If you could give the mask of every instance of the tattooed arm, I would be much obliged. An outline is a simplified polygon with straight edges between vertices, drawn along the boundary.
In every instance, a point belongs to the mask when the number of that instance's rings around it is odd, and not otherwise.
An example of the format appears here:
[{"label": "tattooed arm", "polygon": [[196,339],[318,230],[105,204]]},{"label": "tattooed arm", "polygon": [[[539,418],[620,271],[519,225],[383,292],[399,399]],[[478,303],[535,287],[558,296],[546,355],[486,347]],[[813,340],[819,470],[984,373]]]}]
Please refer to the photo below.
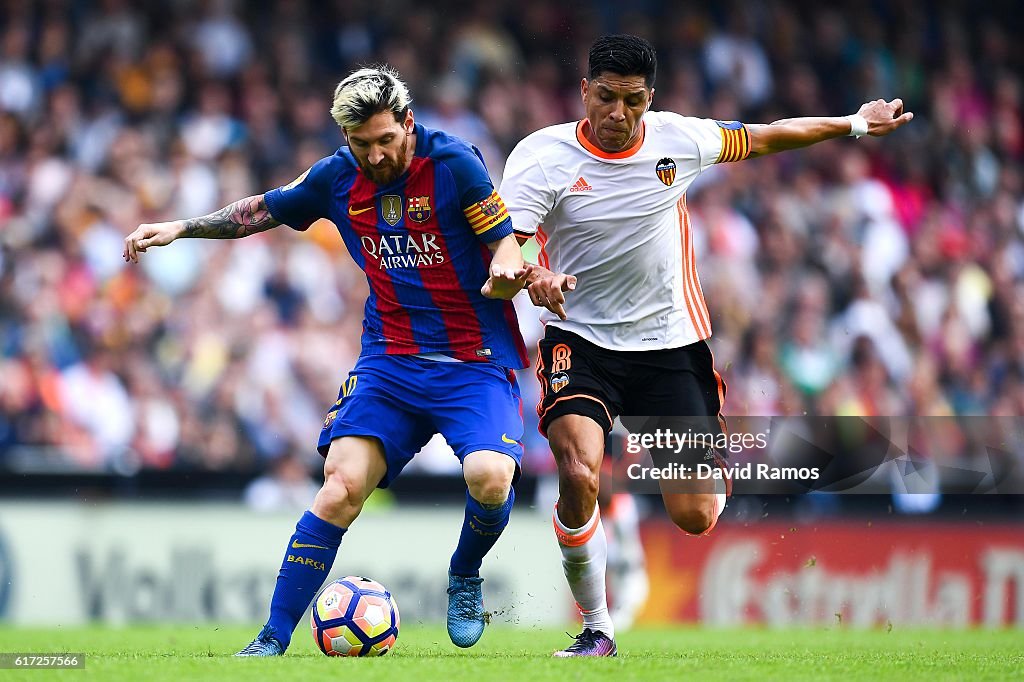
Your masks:
[{"label": "tattooed arm", "polygon": [[167,245],[179,238],[197,238],[230,239],[243,237],[270,229],[281,224],[271,216],[263,194],[242,199],[208,215],[196,218],[151,224],[142,224],[126,238],[123,256],[126,261],[138,262],[139,254],[145,252],[149,247]]}]

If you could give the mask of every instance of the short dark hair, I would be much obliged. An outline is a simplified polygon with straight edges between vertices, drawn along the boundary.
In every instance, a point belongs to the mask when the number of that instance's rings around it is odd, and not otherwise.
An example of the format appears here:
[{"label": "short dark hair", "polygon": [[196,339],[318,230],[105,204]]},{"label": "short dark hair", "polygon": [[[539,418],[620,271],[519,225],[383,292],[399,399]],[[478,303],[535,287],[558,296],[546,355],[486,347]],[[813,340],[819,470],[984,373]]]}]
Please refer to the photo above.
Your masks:
[{"label": "short dark hair", "polygon": [[652,44],[643,38],[627,34],[604,35],[595,41],[590,50],[588,78],[593,79],[606,71],[622,76],[643,76],[646,88],[653,88],[657,69],[657,59],[655,50]]}]

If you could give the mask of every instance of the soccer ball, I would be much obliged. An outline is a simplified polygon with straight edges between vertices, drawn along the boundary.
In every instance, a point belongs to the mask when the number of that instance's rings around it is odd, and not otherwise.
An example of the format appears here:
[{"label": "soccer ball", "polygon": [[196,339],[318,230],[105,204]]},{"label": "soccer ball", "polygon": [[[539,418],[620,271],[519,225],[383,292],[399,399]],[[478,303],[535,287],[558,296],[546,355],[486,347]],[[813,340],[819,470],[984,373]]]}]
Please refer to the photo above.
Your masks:
[{"label": "soccer ball", "polygon": [[394,645],[398,635],[400,620],[398,608],[390,593],[379,583],[364,577],[348,576],[328,584],[315,599],[312,610],[311,625],[314,639],[322,652],[329,656],[378,656],[387,653]]}]

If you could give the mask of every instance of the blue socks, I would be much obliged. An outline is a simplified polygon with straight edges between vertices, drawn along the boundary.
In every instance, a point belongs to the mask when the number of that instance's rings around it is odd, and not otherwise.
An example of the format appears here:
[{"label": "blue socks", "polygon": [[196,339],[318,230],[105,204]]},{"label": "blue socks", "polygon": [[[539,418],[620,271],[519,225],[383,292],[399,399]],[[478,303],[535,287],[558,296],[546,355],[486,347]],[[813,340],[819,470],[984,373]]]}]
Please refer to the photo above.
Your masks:
[{"label": "blue socks", "polygon": [[[295,532],[290,538],[278,576],[267,625],[273,629],[272,636],[287,648],[294,630],[330,572],[343,536],[347,529],[340,528],[315,516],[311,511],[306,511],[297,524]],[[503,504],[491,507],[484,506],[467,493],[466,512],[459,542],[451,561],[451,572],[456,575],[477,578],[484,557],[497,540],[508,523],[515,497],[514,490],[510,489],[509,496]]]},{"label": "blue socks", "polygon": [[272,635],[287,649],[294,630],[330,572],[345,530],[319,518],[307,510],[297,524],[295,533],[290,538],[278,576],[270,610],[270,616],[267,625],[275,629]]},{"label": "blue socks", "polygon": [[514,489],[510,488],[509,496],[503,504],[495,506],[485,506],[472,497],[467,490],[465,518],[458,545],[451,559],[450,570],[452,574],[465,577],[478,577],[483,558],[493,546],[508,523],[515,496]]}]

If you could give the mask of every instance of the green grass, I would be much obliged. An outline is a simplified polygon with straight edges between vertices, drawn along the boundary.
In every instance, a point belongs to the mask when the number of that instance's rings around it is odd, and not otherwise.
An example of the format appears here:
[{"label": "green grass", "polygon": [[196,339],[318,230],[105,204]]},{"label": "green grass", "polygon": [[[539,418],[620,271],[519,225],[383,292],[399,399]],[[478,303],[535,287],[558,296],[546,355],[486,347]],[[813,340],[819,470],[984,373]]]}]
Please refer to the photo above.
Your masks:
[{"label": "green grass", "polygon": [[184,682],[194,680],[278,680],[316,682],[343,679],[359,682],[403,680],[461,682],[616,680],[873,680],[1024,680],[1024,631],[854,631],[838,628],[815,630],[769,631],[765,630],[639,629],[618,636],[620,655],[617,659],[583,660],[555,660],[549,654],[570,642],[562,631],[491,627],[477,646],[467,651],[451,646],[443,629],[405,626],[394,651],[379,659],[330,659],[320,654],[303,624],[287,656],[279,659],[236,659],[230,655],[252,638],[256,628],[200,626],[173,627],[0,629],[0,652],[86,652],[85,670],[0,672],[0,680],[46,678]]}]

